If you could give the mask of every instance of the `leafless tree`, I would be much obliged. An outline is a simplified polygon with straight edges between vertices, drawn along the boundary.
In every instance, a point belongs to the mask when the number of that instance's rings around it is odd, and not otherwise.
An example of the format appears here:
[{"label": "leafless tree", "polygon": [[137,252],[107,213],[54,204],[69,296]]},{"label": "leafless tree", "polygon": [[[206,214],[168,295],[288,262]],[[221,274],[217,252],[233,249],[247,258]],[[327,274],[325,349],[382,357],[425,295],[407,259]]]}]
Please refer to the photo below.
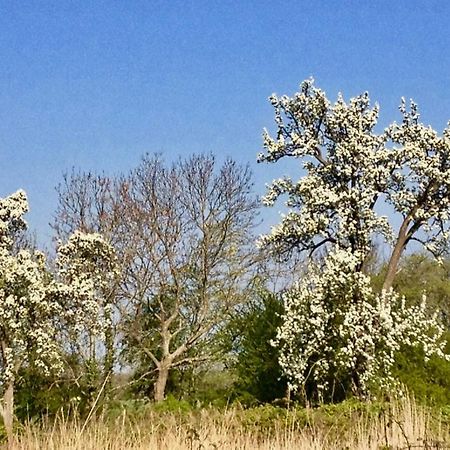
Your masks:
[{"label": "leafless tree", "polygon": [[251,183],[249,170],[228,159],[217,171],[214,156],[199,155],[176,163],[168,168],[158,156],[146,156],[139,167],[130,177],[128,198],[124,208],[129,214],[129,234],[133,236],[135,256],[128,269],[126,288],[133,310],[128,335],[141,351],[147,355],[157,373],[154,394],[156,402],[163,399],[170,369],[209,358],[208,343],[231,309],[242,300],[242,292],[254,255],[252,234],[257,204],[251,196]]},{"label": "leafless tree", "polygon": [[[67,196],[63,198],[65,205],[59,213],[60,222],[57,229],[65,231],[68,224],[92,228],[109,233],[124,264],[121,282],[120,303],[123,337],[130,354],[138,361],[144,356],[149,362],[148,373],[155,373],[154,397],[156,401],[163,400],[169,373],[172,369],[208,359],[211,355],[211,341],[235,306],[241,302],[255,262],[255,253],[253,232],[258,205],[256,199],[251,193],[252,187],[250,170],[228,159],[219,167],[212,155],[196,155],[168,166],[158,155],[147,155],[142,160],[138,168],[125,177],[115,180],[113,189],[109,185],[105,196],[102,187],[108,184],[104,181],[92,184],[93,176],[88,176],[66,185]],[[113,200],[104,207],[100,200],[105,197]],[[70,205],[76,206],[68,208],[66,198],[71,198]]]}]

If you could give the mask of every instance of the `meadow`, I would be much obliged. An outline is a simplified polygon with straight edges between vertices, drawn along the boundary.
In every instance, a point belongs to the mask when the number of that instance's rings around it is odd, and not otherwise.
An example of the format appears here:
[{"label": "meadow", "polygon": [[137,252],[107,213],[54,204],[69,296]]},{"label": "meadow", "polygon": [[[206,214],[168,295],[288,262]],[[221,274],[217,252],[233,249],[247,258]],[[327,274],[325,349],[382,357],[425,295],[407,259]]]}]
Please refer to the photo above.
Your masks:
[{"label": "meadow", "polygon": [[140,449],[200,450],[213,449],[272,450],[291,449],[320,450],[324,449],[387,450],[414,449],[441,449],[450,448],[450,414],[446,416],[446,410],[433,409],[420,405],[410,397],[388,403],[366,403],[347,401],[338,405],[326,405],[316,408],[284,408],[267,405],[247,409],[237,406],[221,409],[215,408],[189,409],[186,404],[168,401],[160,404],[122,405],[122,410],[118,407],[112,411],[90,416],[83,420],[76,419],[60,414],[56,418],[34,423],[28,422],[18,428],[11,448],[27,450],[90,450],[107,449],[111,450]]}]

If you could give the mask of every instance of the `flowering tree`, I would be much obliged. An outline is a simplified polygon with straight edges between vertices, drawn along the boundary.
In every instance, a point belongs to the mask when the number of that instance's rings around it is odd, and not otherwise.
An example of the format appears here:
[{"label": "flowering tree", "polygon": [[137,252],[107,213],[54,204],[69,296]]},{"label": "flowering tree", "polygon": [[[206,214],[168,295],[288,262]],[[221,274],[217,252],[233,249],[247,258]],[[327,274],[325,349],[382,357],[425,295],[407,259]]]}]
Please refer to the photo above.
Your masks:
[{"label": "flowering tree", "polygon": [[[104,239],[99,233],[87,233],[76,231],[68,239],[66,244],[62,245],[58,248],[58,257],[56,261],[57,273],[55,274],[57,291],[55,295],[62,293],[66,290],[72,291],[72,303],[60,318],[60,335],[66,354],[74,355],[86,365],[87,371],[86,375],[88,384],[85,388],[88,394],[87,401],[93,401],[93,396],[99,395],[101,390],[107,395],[106,385],[110,382],[114,363],[113,354],[110,348],[113,344],[113,312],[114,295],[119,275],[117,259],[112,246],[105,243]],[[97,360],[103,359],[102,370],[98,370]],[[80,316],[84,320],[77,320]]]},{"label": "flowering tree", "polygon": [[[276,341],[280,348],[279,362],[288,378],[293,389],[301,392],[305,398],[315,393],[321,401],[326,394],[332,399],[340,398],[349,391],[359,395],[366,395],[375,384],[379,387],[386,387],[395,383],[391,373],[395,354],[404,345],[423,347],[426,359],[435,354],[444,358],[443,350],[445,343],[441,338],[445,328],[436,321],[436,315],[430,317],[426,309],[425,297],[419,306],[406,307],[404,299],[392,291],[373,292],[370,277],[356,270],[359,260],[344,250],[337,250],[328,255],[323,266],[313,265],[305,279],[283,294],[285,309],[283,324],[279,329]],[[318,392],[312,392],[305,387],[311,382]]]},{"label": "flowering tree", "polygon": [[99,232],[107,242],[113,246],[116,257],[115,273],[110,272],[109,267],[97,268],[96,277],[102,282],[97,284],[97,303],[104,308],[102,313],[105,317],[103,334],[99,335],[94,327],[85,327],[84,331],[76,336],[66,336],[68,354],[77,363],[69,365],[74,378],[78,380],[84,394],[83,397],[88,403],[96,398],[101,390],[107,398],[110,393],[112,372],[118,357],[118,345],[121,314],[118,307],[120,302],[121,267],[125,267],[132,246],[130,236],[121,228],[124,212],[120,194],[121,180],[101,175],[95,175],[91,172],[83,173],[73,170],[63,176],[63,181],[57,186],[58,204],[54,221],[52,225],[57,239],[64,242],[77,230],[81,231],[90,236]]},{"label": "flowering tree", "polygon": [[112,249],[105,244],[99,235],[85,235],[77,232],[59,249],[57,264],[60,272],[54,276],[46,269],[45,255],[37,251],[22,250],[14,252],[14,239],[26,226],[23,216],[28,210],[26,195],[22,190],[4,199],[0,199],[0,373],[0,384],[3,395],[3,400],[0,410],[8,436],[12,436],[15,379],[20,368],[31,364],[45,373],[62,370],[61,352],[56,337],[63,324],[77,332],[87,325],[96,327],[101,331],[99,324],[99,306],[96,300],[96,293],[102,282],[97,275],[100,267],[107,265],[112,269],[114,264]]},{"label": "flowering tree", "polygon": [[[411,240],[419,241],[437,257],[445,250],[448,236],[448,216],[450,201],[450,126],[440,136],[432,129],[420,123],[416,104],[411,102],[409,110],[402,100],[400,109],[404,119],[401,124],[394,123],[381,133],[375,131],[378,118],[378,106],[372,107],[367,93],[345,102],[341,95],[333,106],[323,91],[315,87],[311,79],[301,83],[301,90],[291,98],[271,96],[277,128],[276,139],[264,132],[265,153],[259,156],[260,161],[275,162],[284,157],[291,157],[302,160],[305,174],[298,182],[286,177],[272,182],[264,201],[271,206],[281,195],[287,195],[288,212],[270,234],[262,237],[260,242],[279,254],[288,255],[295,251],[306,252],[310,258],[319,248],[328,253],[322,275],[318,266],[311,266],[307,279],[285,295],[286,310],[278,341],[285,352],[281,362],[296,389],[310,376],[317,381],[317,387],[324,386],[323,380],[339,367],[350,372],[354,391],[360,394],[366,391],[367,382],[377,368],[383,366],[386,377],[391,360],[385,355],[398,347],[400,340],[409,338],[414,312],[421,325],[415,323],[418,341],[424,343],[426,335],[436,344],[440,335],[440,329],[426,320],[424,315],[415,311],[407,312],[395,294],[390,291],[402,253]],[[392,249],[381,295],[373,293],[364,274],[369,261],[374,240],[382,238]],[[392,332],[390,342],[383,341],[384,337],[366,340],[367,336],[383,332],[385,325],[401,318],[403,326]],[[390,206],[400,218],[400,227],[395,231],[387,216],[377,213],[383,203]],[[350,359],[343,357],[342,351],[349,348],[349,342],[353,347]],[[435,331],[428,335],[424,332],[428,325]]]}]

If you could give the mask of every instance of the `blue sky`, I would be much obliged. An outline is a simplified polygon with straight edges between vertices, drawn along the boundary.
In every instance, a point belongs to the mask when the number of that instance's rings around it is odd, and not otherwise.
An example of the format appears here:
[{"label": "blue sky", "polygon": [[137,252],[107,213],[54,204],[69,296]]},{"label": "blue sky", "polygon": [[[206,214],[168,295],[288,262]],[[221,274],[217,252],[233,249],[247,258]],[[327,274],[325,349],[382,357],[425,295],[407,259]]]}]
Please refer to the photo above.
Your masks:
[{"label": "blue sky", "polygon": [[266,98],[272,93],[293,94],[302,80],[312,75],[332,100],[340,90],[347,98],[367,90],[381,106],[382,125],[399,118],[397,107],[401,96],[414,98],[420,105],[423,120],[441,131],[450,117],[450,2],[429,0],[363,1],[330,0],[316,1],[215,1],[133,1],[5,1],[0,2],[0,197],[22,188],[28,192],[31,210],[27,219],[42,243],[48,241],[52,233],[48,225],[56,205],[55,187],[63,172],[73,167],[110,173],[124,171],[136,165],[144,152],[161,152],[169,159],[202,151],[210,151],[220,156],[229,155],[253,168],[257,193],[262,193],[266,182],[284,173],[296,176],[299,167],[293,161],[278,168],[255,164],[256,155],[261,149],[261,128],[273,126],[272,110]]}]

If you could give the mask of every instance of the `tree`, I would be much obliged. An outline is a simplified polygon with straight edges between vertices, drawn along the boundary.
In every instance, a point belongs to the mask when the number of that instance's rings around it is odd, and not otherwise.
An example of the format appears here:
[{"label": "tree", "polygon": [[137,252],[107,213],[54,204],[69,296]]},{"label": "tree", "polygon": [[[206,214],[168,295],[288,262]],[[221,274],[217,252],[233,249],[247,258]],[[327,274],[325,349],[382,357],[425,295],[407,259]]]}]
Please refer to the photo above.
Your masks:
[{"label": "tree", "polygon": [[279,349],[270,344],[272,340],[276,338],[278,328],[281,324],[283,305],[279,295],[272,293],[260,285],[255,290],[254,297],[231,319],[224,336],[224,341],[231,356],[231,367],[238,377],[234,385],[240,402],[270,402],[285,397],[287,386],[286,380],[282,373],[281,367],[278,361]]},{"label": "tree", "polygon": [[[76,290],[77,295],[72,297],[71,305],[61,297],[60,302],[66,302],[66,308],[59,321],[59,337],[64,349],[64,354],[68,356],[67,362],[82,359],[84,354],[88,355],[84,362],[87,373],[83,374],[87,378],[86,389],[91,396],[100,394],[95,378],[100,378],[104,392],[107,383],[111,380],[114,360],[112,352],[113,338],[113,295],[119,274],[117,257],[112,246],[106,242],[101,234],[76,231],[68,238],[66,243],[58,248],[55,279],[59,282],[58,289],[65,296],[61,286],[68,286],[72,291]],[[96,366],[97,358],[104,360],[104,366]],[[69,369],[77,365],[66,364]],[[87,402],[93,402],[94,398],[87,398]],[[104,347],[100,346],[105,343]]]},{"label": "tree", "polygon": [[[391,289],[402,253],[410,241],[417,240],[437,258],[445,251],[448,235],[450,196],[450,127],[440,136],[432,129],[420,123],[416,104],[412,102],[408,111],[403,100],[400,108],[403,118],[402,124],[393,123],[384,131],[377,133],[378,105],[372,108],[367,92],[346,103],[341,95],[333,106],[323,91],[315,87],[311,79],[301,83],[301,90],[291,98],[272,96],[271,102],[275,109],[276,139],[264,132],[265,154],[260,154],[259,161],[275,162],[287,156],[302,160],[305,174],[298,182],[286,177],[272,182],[264,201],[271,206],[281,195],[287,195],[288,212],[270,234],[262,238],[261,243],[286,257],[295,252],[306,253],[311,259],[319,249],[324,250],[325,257],[323,266],[312,265],[308,279],[285,295],[285,322],[279,330],[279,340],[284,356],[280,361],[295,387],[299,389],[308,377],[316,378],[318,390],[329,388],[336,360],[354,339],[354,347],[346,364],[353,392],[360,395],[367,391],[367,381],[375,369],[384,365],[385,378],[389,378],[390,358],[376,352],[387,343],[366,338],[382,330],[394,318],[404,320],[405,339],[414,323],[413,311],[407,312],[401,300]],[[382,239],[392,247],[381,294],[372,291],[366,271],[374,243]],[[437,344],[442,330],[434,321],[427,323],[425,315],[415,310],[422,321],[422,335],[417,335],[418,340],[439,353],[442,347]],[[396,233],[387,216],[377,213],[386,204],[399,216],[401,224]],[[315,349],[303,341],[309,333],[318,335],[310,341],[326,343]],[[394,352],[402,336],[398,334],[388,347]],[[312,328],[306,317],[321,322]],[[430,335],[426,334],[427,327],[431,328]]]},{"label": "tree", "polygon": [[86,326],[94,326],[100,331],[98,317],[98,306],[95,300],[95,293],[102,281],[97,276],[97,267],[107,264],[113,274],[113,250],[105,244],[100,236],[77,233],[71,236],[66,244],[59,247],[57,263],[58,273],[53,276],[46,267],[45,257],[42,252],[23,250],[15,251],[15,238],[26,226],[23,216],[29,208],[24,191],[19,191],[0,201],[0,382],[3,398],[0,410],[8,437],[11,442],[12,435],[14,404],[14,388],[18,372],[24,366],[32,366],[44,374],[61,370],[62,366],[61,353],[57,337],[63,326],[65,330],[71,328],[76,332]]},{"label": "tree", "polygon": [[99,203],[98,191],[92,183],[93,178],[86,176],[70,181],[60,192],[60,207],[57,219],[60,230],[72,223],[97,223],[98,211],[102,211],[102,223],[110,224],[109,235],[122,263],[122,269],[119,299],[122,335],[128,362],[140,366],[140,377],[156,375],[154,398],[158,401],[163,399],[169,374],[172,369],[202,361],[211,357],[211,349],[208,345],[226,318],[226,313],[242,300],[247,278],[254,258],[252,230],[257,209],[257,200],[251,197],[252,184],[249,170],[228,159],[218,168],[214,157],[207,155],[194,156],[168,165],[158,156],[145,155],[137,169],[113,182],[112,208],[90,207]]},{"label": "tree", "polygon": [[135,240],[134,247],[136,251],[128,272],[126,289],[132,301],[131,325],[128,329],[129,339],[148,357],[157,373],[154,396],[156,402],[163,399],[169,371],[173,368],[210,358],[209,344],[231,309],[242,300],[243,283],[253,259],[251,232],[257,205],[250,195],[251,185],[249,170],[228,159],[216,172],[216,162],[213,156],[199,155],[166,167],[159,157],[145,157],[137,170],[131,175],[126,209],[129,213],[129,232]]},{"label": "tree", "polygon": [[[57,186],[58,202],[52,227],[55,232],[57,241],[62,242],[66,241],[70,235],[79,230],[85,233],[100,233],[107,242],[114,247],[116,257],[115,262],[116,276],[109,279],[108,283],[100,283],[101,289],[97,289],[97,302],[101,307],[107,329],[100,335],[93,329],[87,328],[76,336],[66,336],[68,344],[66,348],[72,376],[82,388],[86,402],[94,401],[101,389],[107,398],[110,390],[113,369],[118,357],[117,348],[120,316],[117,304],[120,300],[120,287],[122,267],[126,265],[128,244],[123,233],[119,229],[122,222],[122,209],[120,199],[121,180],[102,175],[96,175],[90,172],[83,173],[73,170],[69,173],[64,174],[62,182]],[[109,277],[109,267],[103,269],[103,281]]]}]

